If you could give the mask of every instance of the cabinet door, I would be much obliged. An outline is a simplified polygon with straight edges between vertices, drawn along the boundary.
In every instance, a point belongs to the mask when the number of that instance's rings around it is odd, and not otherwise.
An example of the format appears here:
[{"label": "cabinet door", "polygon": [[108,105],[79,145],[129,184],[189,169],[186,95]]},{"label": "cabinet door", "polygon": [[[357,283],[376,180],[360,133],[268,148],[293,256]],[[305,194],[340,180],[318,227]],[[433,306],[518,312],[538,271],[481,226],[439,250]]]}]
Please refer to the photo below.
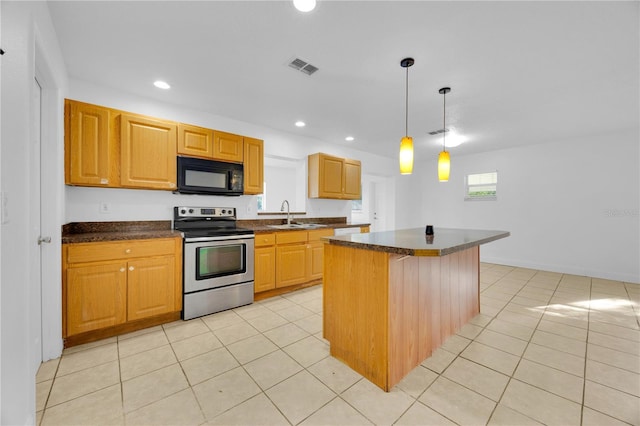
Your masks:
[{"label": "cabinet door", "polygon": [[178,124],[178,141],[177,150],[178,154],[182,154],[187,155],[210,159],[213,158],[213,131],[209,129],[183,124]]},{"label": "cabinet door", "polygon": [[110,139],[110,113],[109,109],[93,105],[67,100],[65,106],[67,117],[65,132],[66,150],[65,155],[66,171],[65,176],[67,184],[94,186],[113,186],[118,184],[114,143]]},{"label": "cabinet door", "polygon": [[293,244],[276,247],[276,287],[282,287],[307,282],[307,244]]},{"label": "cabinet door", "polygon": [[320,159],[319,181],[320,185],[319,192],[320,197],[325,198],[342,198],[343,190],[343,159],[326,156],[322,156]]},{"label": "cabinet door", "polygon": [[344,198],[349,199],[361,199],[361,165],[360,161],[346,159],[344,162]]},{"label": "cabinet door", "polygon": [[276,262],[275,247],[271,246],[269,247],[263,247],[255,248],[254,285],[255,293],[268,290],[275,288],[275,281]]},{"label": "cabinet door", "polygon": [[173,123],[148,119],[143,117],[121,114],[121,186],[135,188],[159,189],[172,190],[176,188],[176,144],[177,126]]},{"label": "cabinet door", "polygon": [[127,320],[130,321],[174,311],[175,299],[175,256],[167,256],[163,257],[132,260],[128,262]]},{"label": "cabinet door", "polygon": [[115,262],[98,265],[67,268],[67,307],[66,312],[67,336],[73,335],[123,323],[126,321],[126,262]]},{"label": "cabinet door", "polygon": [[263,151],[263,141],[261,140],[245,137],[244,140],[244,194],[259,194],[263,193],[263,172],[264,168]]},{"label": "cabinet door", "polygon": [[309,242],[308,249],[308,270],[309,274],[308,278],[309,280],[320,279],[323,277],[323,260],[324,242],[320,241]]},{"label": "cabinet door", "polygon": [[232,162],[243,162],[244,151],[243,148],[243,136],[218,131],[214,131],[214,154],[213,152],[214,159]]}]

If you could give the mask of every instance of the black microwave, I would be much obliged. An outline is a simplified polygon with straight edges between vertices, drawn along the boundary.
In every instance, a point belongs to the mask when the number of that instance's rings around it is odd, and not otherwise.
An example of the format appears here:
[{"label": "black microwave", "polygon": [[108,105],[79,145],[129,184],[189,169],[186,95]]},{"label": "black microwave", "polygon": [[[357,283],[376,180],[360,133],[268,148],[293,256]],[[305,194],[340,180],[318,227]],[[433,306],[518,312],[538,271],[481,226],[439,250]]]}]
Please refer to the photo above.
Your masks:
[{"label": "black microwave", "polygon": [[177,192],[191,194],[217,195],[238,196],[243,194],[243,164],[232,163],[196,158],[177,156]]}]

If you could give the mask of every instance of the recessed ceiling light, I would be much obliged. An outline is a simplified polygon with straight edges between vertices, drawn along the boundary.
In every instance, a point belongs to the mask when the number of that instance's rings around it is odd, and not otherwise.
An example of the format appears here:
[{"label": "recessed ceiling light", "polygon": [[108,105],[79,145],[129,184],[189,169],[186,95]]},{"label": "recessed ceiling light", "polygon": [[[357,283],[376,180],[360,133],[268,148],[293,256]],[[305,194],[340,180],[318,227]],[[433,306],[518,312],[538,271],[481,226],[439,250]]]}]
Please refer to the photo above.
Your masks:
[{"label": "recessed ceiling light", "polygon": [[293,0],[293,3],[295,7],[298,11],[305,12],[309,12],[313,10],[315,8],[316,4],[316,0]]},{"label": "recessed ceiling light", "polygon": [[162,89],[166,89],[164,90],[170,89],[171,86],[166,82],[164,81],[158,80],[153,83],[155,87]]},{"label": "recessed ceiling light", "polygon": [[347,136],[346,138],[345,136],[345,141],[346,141],[350,142],[354,140],[354,137],[352,136]]},{"label": "recessed ceiling light", "polygon": [[297,121],[295,124],[295,126],[300,127],[305,127],[306,125],[306,123],[302,121]]}]

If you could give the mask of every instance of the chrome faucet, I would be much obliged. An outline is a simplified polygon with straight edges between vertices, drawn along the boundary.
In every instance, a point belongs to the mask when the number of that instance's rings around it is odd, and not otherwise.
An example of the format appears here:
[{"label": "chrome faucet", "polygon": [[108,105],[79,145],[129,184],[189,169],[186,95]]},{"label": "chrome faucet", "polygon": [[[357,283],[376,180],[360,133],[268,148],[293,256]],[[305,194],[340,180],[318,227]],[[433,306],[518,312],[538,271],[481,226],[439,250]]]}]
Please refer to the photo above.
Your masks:
[{"label": "chrome faucet", "polygon": [[290,208],[288,200],[284,200],[281,206],[281,212],[283,212],[285,207],[285,203],[286,203],[287,211],[287,225],[290,225]]}]

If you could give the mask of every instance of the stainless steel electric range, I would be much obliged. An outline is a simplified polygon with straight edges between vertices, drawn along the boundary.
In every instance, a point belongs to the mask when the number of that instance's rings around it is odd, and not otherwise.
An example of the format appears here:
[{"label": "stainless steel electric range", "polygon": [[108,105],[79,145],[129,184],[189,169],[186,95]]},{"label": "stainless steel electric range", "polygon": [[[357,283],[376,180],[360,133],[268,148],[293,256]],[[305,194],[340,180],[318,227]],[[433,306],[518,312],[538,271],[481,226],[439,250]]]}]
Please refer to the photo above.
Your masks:
[{"label": "stainless steel electric range", "polygon": [[254,232],[248,229],[236,228],[236,208],[202,207],[193,207],[179,206],[174,208],[174,228],[184,233],[183,254],[183,305],[182,318],[186,320],[252,303],[254,294]]}]

